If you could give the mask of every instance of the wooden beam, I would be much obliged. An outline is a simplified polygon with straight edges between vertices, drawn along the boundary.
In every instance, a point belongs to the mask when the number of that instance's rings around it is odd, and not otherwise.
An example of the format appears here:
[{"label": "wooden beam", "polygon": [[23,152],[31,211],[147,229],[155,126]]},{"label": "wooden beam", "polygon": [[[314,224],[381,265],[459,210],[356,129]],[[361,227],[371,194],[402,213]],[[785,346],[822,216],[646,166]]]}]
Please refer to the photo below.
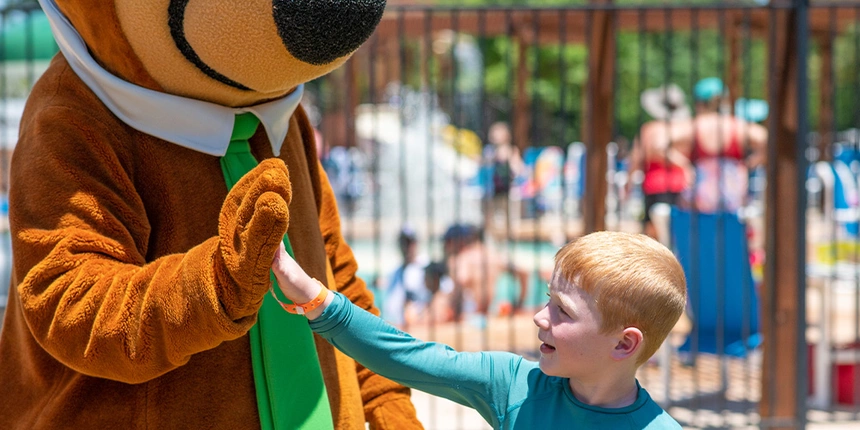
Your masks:
[{"label": "wooden beam", "polygon": [[799,276],[798,266],[799,262],[798,253],[803,253],[805,229],[800,225],[799,210],[802,200],[797,183],[806,173],[799,170],[798,161],[798,43],[795,34],[795,9],[774,10],[775,16],[769,50],[772,54],[770,75],[773,80],[771,85],[770,104],[774,110],[770,120],[770,131],[766,199],[766,245],[767,255],[765,279],[761,291],[763,338],[762,395],[759,407],[763,428],[793,429],[802,426],[798,406],[807,394],[802,392],[798,376],[801,365],[796,350],[801,341],[805,343],[805,334],[799,331],[799,318],[802,313],[804,279]]},{"label": "wooden beam", "polygon": [[[484,22],[484,34],[488,36],[507,35],[506,13],[510,13],[515,28],[528,28],[536,25],[540,30],[539,44],[557,44],[560,39],[560,22],[563,18],[567,43],[584,43],[586,38],[584,32],[573,29],[585,29],[589,17],[593,12],[581,9],[569,9],[560,14],[558,10],[541,11],[537,15],[537,24],[533,23],[535,16],[532,10],[515,8],[509,11],[500,8],[480,11],[458,11],[457,16],[458,31],[477,35],[480,14]],[[698,29],[719,29],[721,11],[717,9],[677,9],[673,10],[671,23],[665,21],[665,11],[656,8],[643,11],[632,7],[614,11],[614,18],[620,31],[665,32],[669,27],[676,29],[689,28],[695,14]],[[851,26],[856,20],[853,7],[842,6],[835,8],[836,19],[831,23],[829,16],[831,8],[812,8],[809,12],[810,32],[817,34],[827,34],[832,26],[837,33]],[[749,16],[751,38],[767,37],[770,29],[769,9],[764,8],[748,9],[726,9],[724,13]],[[422,38],[425,31],[426,10],[418,9],[405,12],[403,29],[409,38]],[[400,13],[395,6],[387,10],[375,32],[383,39],[398,38]],[[430,20],[431,33],[449,29],[453,26],[449,9],[431,7],[434,11]],[[645,18],[645,28],[639,28],[641,13]]]},{"label": "wooden beam", "polygon": [[605,217],[606,211],[605,202],[607,190],[607,145],[612,140],[613,120],[615,60],[615,13],[611,11],[595,11],[592,15],[588,45],[588,81],[586,85],[585,112],[586,118],[583,134],[587,149],[586,154],[585,193],[583,202],[584,234],[605,229]]}]

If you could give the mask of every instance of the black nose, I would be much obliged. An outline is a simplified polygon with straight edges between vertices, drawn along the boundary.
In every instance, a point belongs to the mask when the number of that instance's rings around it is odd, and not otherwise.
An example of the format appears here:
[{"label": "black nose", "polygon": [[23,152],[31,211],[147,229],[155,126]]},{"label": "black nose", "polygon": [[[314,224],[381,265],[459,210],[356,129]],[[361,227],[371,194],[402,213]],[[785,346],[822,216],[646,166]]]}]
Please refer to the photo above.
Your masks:
[{"label": "black nose", "polygon": [[273,14],[280,36],[289,52],[299,60],[315,65],[324,65],[353,52],[370,36],[382,17],[385,6],[385,0],[273,0]]}]

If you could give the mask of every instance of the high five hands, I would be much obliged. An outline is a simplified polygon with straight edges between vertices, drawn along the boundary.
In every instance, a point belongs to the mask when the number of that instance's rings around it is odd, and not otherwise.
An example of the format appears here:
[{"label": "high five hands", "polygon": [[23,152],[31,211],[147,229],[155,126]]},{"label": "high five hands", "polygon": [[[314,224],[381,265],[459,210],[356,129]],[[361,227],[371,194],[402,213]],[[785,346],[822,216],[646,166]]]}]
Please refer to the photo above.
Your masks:
[{"label": "high five hands", "polygon": [[[298,313],[305,315],[309,320],[313,320],[322,314],[323,310],[330,304],[334,297],[320,282],[308,275],[286,251],[285,246],[281,243],[275,255],[272,265],[272,270],[277,280],[280,289],[287,298],[297,305]],[[322,298],[322,302],[318,305],[314,300]]]}]

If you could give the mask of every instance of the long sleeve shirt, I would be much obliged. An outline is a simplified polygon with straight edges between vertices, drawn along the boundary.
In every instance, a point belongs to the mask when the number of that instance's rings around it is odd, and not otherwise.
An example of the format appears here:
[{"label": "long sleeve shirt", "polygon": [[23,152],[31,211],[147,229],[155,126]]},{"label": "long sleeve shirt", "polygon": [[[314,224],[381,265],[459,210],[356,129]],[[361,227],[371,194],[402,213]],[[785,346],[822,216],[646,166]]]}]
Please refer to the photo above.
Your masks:
[{"label": "long sleeve shirt", "polygon": [[568,378],[549,376],[541,371],[538,363],[508,352],[458,352],[443,344],[419,340],[352,304],[338,293],[334,300],[317,319],[309,322],[312,329],[342,351],[375,372],[407,386],[474,408],[495,429],[573,428],[602,429],[680,429],[680,425],[654,402],[645,389],[638,385],[637,399],[633,404],[620,408],[603,408],[586,404],[576,399],[571,390]]}]

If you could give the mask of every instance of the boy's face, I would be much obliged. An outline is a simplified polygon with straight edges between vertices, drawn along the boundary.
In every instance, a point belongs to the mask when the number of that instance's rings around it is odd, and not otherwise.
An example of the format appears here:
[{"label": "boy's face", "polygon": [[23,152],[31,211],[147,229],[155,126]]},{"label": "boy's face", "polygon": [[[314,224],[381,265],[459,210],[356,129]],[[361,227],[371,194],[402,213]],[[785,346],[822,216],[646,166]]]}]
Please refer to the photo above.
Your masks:
[{"label": "boy's face", "polygon": [[550,284],[549,300],[547,305],[534,315],[534,321],[539,329],[539,339],[542,343],[540,347],[540,368],[547,375],[576,379],[582,381],[603,374],[607,361],[611,359],[613,351],[621,339],[621,329],[607,334],[601,333],[601,322],[599,312],[592,297],[577,286],[571,285],[562,277],[555,273]]}]

